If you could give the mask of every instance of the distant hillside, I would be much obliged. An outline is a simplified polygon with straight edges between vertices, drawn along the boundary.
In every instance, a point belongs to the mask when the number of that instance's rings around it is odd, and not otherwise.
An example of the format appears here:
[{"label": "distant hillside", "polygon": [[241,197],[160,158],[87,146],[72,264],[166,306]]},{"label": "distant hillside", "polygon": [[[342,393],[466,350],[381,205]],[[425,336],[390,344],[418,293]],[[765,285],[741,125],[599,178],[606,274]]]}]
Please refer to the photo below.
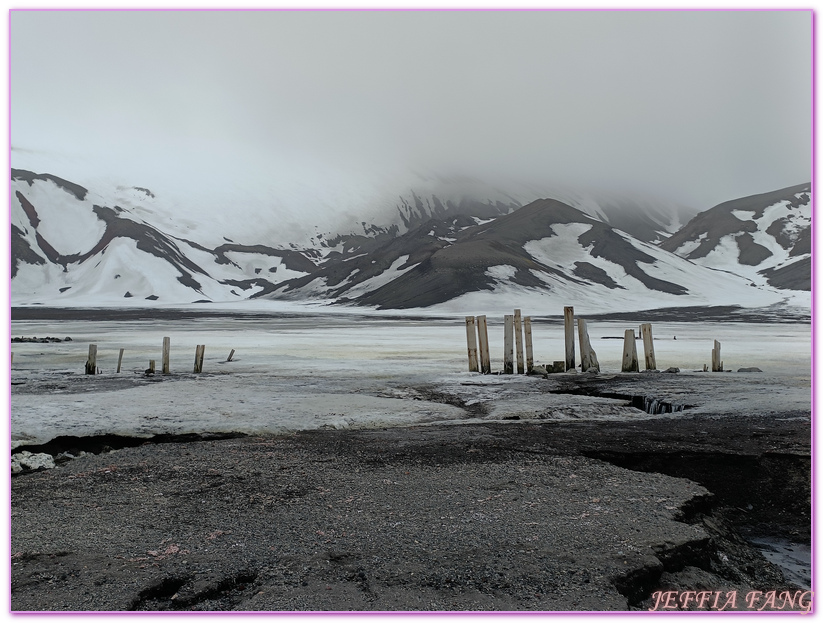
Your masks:
[{"label": "distant hillside", "polygon": [[725,202],[697,215],[686,226],[660,245],[664,249],[705,266],[732,271],[748,278],[758,285],[768,284],[777,288],[811,291],[811,185],[806,183],[772,192],[750,196]]}]

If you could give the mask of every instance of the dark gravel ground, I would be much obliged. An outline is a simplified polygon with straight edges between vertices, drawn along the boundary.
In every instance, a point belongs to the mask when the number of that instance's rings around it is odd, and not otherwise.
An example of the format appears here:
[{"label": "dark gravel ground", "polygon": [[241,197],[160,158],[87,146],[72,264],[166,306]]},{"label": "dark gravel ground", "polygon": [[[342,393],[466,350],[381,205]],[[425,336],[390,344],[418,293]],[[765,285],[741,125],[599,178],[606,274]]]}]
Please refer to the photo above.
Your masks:
[{"label": "dark gravel ground", "polygon": [[790,588],[779,572],[741,538],[740,533],[780,535],[808,543],[810,535],[809,417],[760,418],[733,416],[714,418],[678,417],[631,422],[522,423],[307,432],[292,435],[144,445],[78,458],[55,469],[13,477],[11,495],[11,606],[13,610],[318,610],[504,610],[624,610],[650,607],[654,590],[761,590]]}]

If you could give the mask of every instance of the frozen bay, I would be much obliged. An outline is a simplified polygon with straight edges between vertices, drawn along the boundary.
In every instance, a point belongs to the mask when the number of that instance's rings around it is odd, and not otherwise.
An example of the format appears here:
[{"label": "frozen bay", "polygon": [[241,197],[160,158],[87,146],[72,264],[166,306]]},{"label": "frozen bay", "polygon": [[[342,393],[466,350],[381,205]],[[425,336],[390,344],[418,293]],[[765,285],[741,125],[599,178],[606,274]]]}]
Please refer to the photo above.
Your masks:
[{"label": "frozen bay", "polygon": [[[321,428],[371,428],[459,422],[553,420],[616,420],[658,417],[677,417],[677,413],[652,417],[623,400],[596,394],[647,395],[688,407],[690,414],[809,414],[811,402],[811,331],[809,323],[661,322],[653,324],[658,369],[678,367],[680,374],[620,374],[624,330],[638,325],[627,321],[589,321],[589,332],[609,391],[586,395],[563,393],[566,381],[581,374],[561,374],[544,378],[468,373],[464,318],[426,318],[294,313],[288,314],[148,320],[14,320],[11,326],[11,336],[73,338],[69,343],[13,343],[11,423],[12,445],[43,443],[59,435],[83,436],[109,434],[146,437],[158,434],[200,432],[280,433]],[[543,364],[564,358],[563,329],[558,319],[533,318],[535,364]],[[502,368],[502,318],[488,318],[493,371]],[[696,372],[709,362],[713,339],[721,341],[726,374]],[[83,375],[89,344],[97,344],[100,376]],[[171,337],[170,375],[159,374],[162,338]],[[192,374],[195,346],[206,344],[204,374]],[[143,375],[150,359],[157,360],[158,375]],[[125,349],[121,374],[115,373],[119,349]],[[736,369],[755,366],[763,373],[737,373]],[[225,362],[230,350],[236,350],[232,362]]]}]

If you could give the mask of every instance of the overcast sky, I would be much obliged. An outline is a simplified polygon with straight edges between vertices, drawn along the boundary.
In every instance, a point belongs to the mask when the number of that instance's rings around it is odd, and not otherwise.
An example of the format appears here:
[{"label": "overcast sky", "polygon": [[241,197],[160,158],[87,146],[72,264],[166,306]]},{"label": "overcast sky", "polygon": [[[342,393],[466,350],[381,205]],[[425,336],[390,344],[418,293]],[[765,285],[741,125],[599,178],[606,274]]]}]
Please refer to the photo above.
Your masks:
[{"label": "overcast sky", "polygon": [[183,194],[205,187],[212,194],[242,192],[285,200],[318,187],[356,193],[361,186],[403,178],[406,171],[530,179],[539,183],[648,190],[702,209],[729,199],[811,180],[811,11],[440,11],[434,12],[152,11],[11,11],[11,122],[12,166],[41,162],[66,168],[47,172],[77,177],[81,168],[143,186],[173,187]]}]

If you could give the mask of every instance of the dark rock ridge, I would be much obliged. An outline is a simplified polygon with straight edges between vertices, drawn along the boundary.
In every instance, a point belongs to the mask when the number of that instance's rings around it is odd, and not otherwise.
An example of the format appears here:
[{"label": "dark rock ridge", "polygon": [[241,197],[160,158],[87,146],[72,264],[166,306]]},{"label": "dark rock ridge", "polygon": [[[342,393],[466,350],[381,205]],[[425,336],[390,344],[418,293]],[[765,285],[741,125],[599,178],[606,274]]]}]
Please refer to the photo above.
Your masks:
[{"label": "dark rock ridge", "polygon": [[29,171],[17,169],[11,169],[11,180],[21,180],[26,181],[31,187],[36,180],[51,181],[63,190],[75,196],[79,201],[83,201],[88,193],[87,189],[79,185],[49,174],[37,174]]},{"label": "dark rock ridge", "polygon": [[[811,253],[811,227],[808,221],[811,185],[806,183],[771,192],[746,197],[722,203],[696,216],[684,228],[660,244],[661,248],[692,260],[704,258],[719,245],[724,236],[733,236],[739,252],[738,262],[745,266],[758,266],[773,255],[769,249],[755,242],[753,235],[758,229],[757,219],[763,219],[766,208],[785,201],[791,216],[777,218],[766,226],[765,233],[770,236],[793,257],[804,256]],[[799,261],[779,267],[765,268],[761,272],[772,286],[786,289],[811,290],[810,258],[800,257]],[[742,220],[733,214],[734,210],[752,212],[754,220]],[[680,250],[689,243],[698,245],[686,251]]]},{"label": "dark rock ridge", "polygon": [[[11,277],[17,277],[21,263],[35,266],[58,265],[66,276],[53,286],[55,295],[77,296],[83,292],[75,267],[89,261],[105,262],[104,254],[113,240],[131,239],[142,254],[163,260],[176,271],[175,296],[180,297],[179,283],[191,293],[178,302],[208,301],[215,290],[222,299],[260,297],[300,300],[320,298],[387,309],[425,308],[472,292],[491,291],[503,285],[550,292],[558,283],[581,291],[596,286],[614,290],[627,289],[634,279],[650,291],[681,297],[688,306],[689,290],[680,283],[661,278],[657,264],[663,253],[647,243],[665,237],[666,209],[644,204],[643,214],[622,200],[600,203],[602,220],[557,199],[541,199],[521,207],[516,200],[443,199],[434,194],[411,193],[411,199],[401,197],[396,207],[403,224],[380,227],[363,221],[362,232],[315,237],[312,248],[278,248],[265,243],[243,244],[224,236],[225,243],[214,248],[164,232],[126,208],[89,197],[89,190],[52,175],[12,169]],[[807,213],[810,184],[723,203],[702,214],[657,247],[673,256],[664,260],[685,274],[707,270],[685,261],[703,258],[726,236],[732,233],[740,250],[738,261],[742,268],[754,267],[772,287],[809,290],[811,237]],[[100,239],[87,252],[63,255],[53,232],[48,241],[40,231],[42,214],[54,214],[54,210],[38,210],[25,184],[49,191],[35,202],[66,201],[65,192],[106,225]],[[569,224],[585,225],[570,243],[586,259],[534,256],[526,250],[530,243],[570,233],[557,226]],[[733,210],[748,210],[762,217],[767,207],[786,200],[790,212],[767,224],[736,218]],[[755,240],[765,232],[755,233],[760,226],[796,261],[762,264],[773,254]],[[159,295],[124,279],[111,286],[118,297],[157,300]],[[130,273],[140,278],[145,270],[139,261],[116,271],[115,280]],[[677,255],[683,244],[698,241],[690,252]],[[288,281],[281,267],[304,275]],[[249,263],[230,256],[234,253],[255,256]],[[280,258],[281,263],[265,267],[265,257]],[[147,188],[133,187],[153,201],[154,195]],[[83,271],[85,279],[95,278],[99,271]],[[631,282],[612,277],[625,272]]]},{"label": "dark rock ridge", "polygon": [[276,295],[288,295],[323,279],[331,297],[346,297],[348,291],[367,280],[381,274],[401,257],[409,256],[398,269],[409,269],[386,284],[353,299],[359,304],[390,308],[424,307],[447,301],[466,293],[493,289],[497,280],[488,273],[490,267],[505,265],[514,268],[512,281],[520,286],[548,290],[551,286],[537,275],[551,276],[585,287],[592,281],[610,288],[621,288],[603,270],[587,262],[578,262],[571,275],[537,260],[524,249],[525,243],[555,236],[554,225],[576,223],[588,225],[589,229],[578,237],[578,242],[594,258],[602,258],[619,266],[650,289],[677,295],[687,294],[686,287],[650,276],[642,269],[643,264],[653,264],[655,259],[632,244],[630,237],[562,202],[544,198],[487,223],[477,224],[476,219],[460,216],[445,220],[433,219],[362,256],[336,262],[328,261],[321,269],[302,278],[286,282]]}]

